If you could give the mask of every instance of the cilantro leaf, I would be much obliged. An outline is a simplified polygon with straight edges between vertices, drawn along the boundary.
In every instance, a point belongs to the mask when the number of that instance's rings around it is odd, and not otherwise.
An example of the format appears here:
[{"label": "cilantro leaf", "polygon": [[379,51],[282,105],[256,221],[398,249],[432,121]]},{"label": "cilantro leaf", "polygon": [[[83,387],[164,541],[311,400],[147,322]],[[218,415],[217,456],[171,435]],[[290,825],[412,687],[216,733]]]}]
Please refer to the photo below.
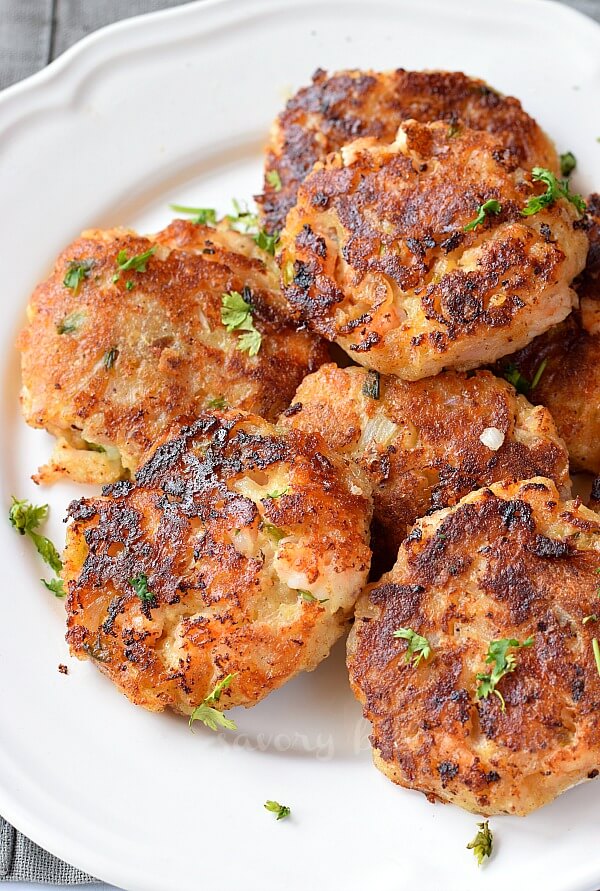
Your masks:
[{"label": "cilantro leaf", "polygon": [[223,396],[219,396],[208,400],[207,404],[207,408],[216,410],[225,409],[227,406],[227,402]]},{"label": "cilantro leaf", "polygon": [[110,370],[114,365],[119,354],[118,348],[113,347],[104,354],[103,360],[103,364],[106,370]]},{"label": "cilantro leaf", "polygon": [[380,399],[380,373],[376,371],[368,371],[365,378],[362,388],[362,394],[376,400]]},{"label": "cilantro leaf", "polygon": [[104,643],[102,638],[101,631],[98,630],[96,638],[93,642],[85,642],[82,647],[83,651],[91,658],[99,662],[105,663],[110,660],[110,652]]},{"label": "cilantro leaf", "polygon": [[90,272],[94,264],[94,259],[76,261],[78,260],[70,260],[63,282],[64,286],[75,291],[77,291],[82,281],[89,277]]},{"label": "cilantro leaf", "polygon": [[314,596],[311,592],[301,589],[297,589],[298,593],[305,602],[314,603],[314,602],[322,604],[328,602],[329,598],[320,599]]},{"label": "cilantro leaf", "polygon": [[492,671],[488,673],[476,673],[476,679],[479,683],[476,692],[477,699],[486,698],[493,692],[501,701],[501,709],[504,713],[506,706],[505,701],[502,695],[496,688],[499,681],[508,674],[514,672],[516,665],[516,654],[507,652],[511,648],[519,648],[532,647],[534,640],[532,635],[522,642],[512,638],[493,640],[489,643],[488,651],[485,662],[493,665]]},{"label": "cilantro leaf", "polygon": [[146,271],[148,261],[155,252],[157,248],[154,246],[142,253],[128,258],[126,250],[120,250],[117,256],[117,265],[121,271],[136,271],[142,273]]},{"label": "cilantro leaf", "polygon": [[422,659],[426,660],[430,657],[432,650],[430,643],[425,637],[419,635],[413,630],[409,628],[401,628],[392,633],[395,638],[403,639],[407,641],[408,645],[405,656],[405,662],[408,663],[413,657],[413,667],[417,667]]},{"label": "cilantro leaf", "polygon": [[194,218],[192,222],[198,225],[215,225],[217,221],[217,217],[216,210],[211,208],[192,207],[175,204],[169,204],[170,209],[177,213],[181,213],[193,216]]},{"label": "cilantro leaf", "polygon": [[533,390],[537,387],[547,365],[547,358],[545,358],[540,364],[537,369],[531,382],[530,389]]},{"label": "cilantro leaf", "polygon": [[229,674],[216,684],[211,693],[206,696],[203,701],[191,714],[189,720],[190,729],[195,721],[200,721],[211,730],[215,731],[220,727],[225,729],[236,730],[237,726],[233,720],[226,718],[222,712],[211,705],[211,703],[219,702],[221,695],[225,689],[229,687],[236,674]]},{"label": "cilantro leaf", "polygon": [[260,527],[263,531],[277,542],[281,541],[287,534],[285,531],[267,521],[263,520]]},{"label": "cilantro leaf", "polygon": [[268,811],[276,814],[278,816],[276,818],[278,821],[287,817],[290,815],[291,811],[290,807],[282,805],[275,801],[271,800],[267,800],[264,805],[264,808]]},{"label": "cilantro leaf", "polygon": [[467,845],[467,849],[472,850],[480,867],[485,857],[490,857],[493,849],[493,835],[489,827],[489,820],[478,824],[479,829],[474,839]]},{"label": "cilantro leaf", "polygon": [[255,328],[252,316],[253,308],[249,301],[251,293],[249,288],[244,287],[243,294],[233,291],[222,294],[221,321],[229,333],[235,330],[242,332],[238,340],[237,349],[248,352],[250,356],[254,356],[259,352],[262,341],[262,334]]},{"label": "cilantro leaf", "polygon": [[464,231],[473,231],[480,225],[484,223],[486,216],[500,213],[501,209],[501,204],[495,199],[490,199],[479,206],[477,216],[463,227]]},{"label": "cilantro leaf", "polygon": [[592,641],[592,647],[595,661],[597,670],[600,676],[600,645],[598,639],[594,638]]},{"label": "cilantro leaf", "polygon": [[541,195],[530,197],[521,212],[521,216],[531,216],[551,205],[558,199],[563,198],[573,204],[580,213],[584,213],[587,205],[581,195],[570,193],[568,179],[559,181],[551,171],[540,167],[533,167],[531,176],[533,181],[545,183],[547,191]]},{"label": "cilantro leaf", "polygon": [[252,213],[247,207],[247,205],[243,207],[236,199],[232,199],[232,203],[234,208],[234,213],[226,215],[224,219],[230,226],[238,231],[242,230],[246,232],[258,229],[258,218],[256,213]]},{"label": "cilantro leaf", "polygon": [[279,243],[279,232],[272,233],[274,235],[270,235],[264,230],[260,229],[252,238],[259,248],[274,256]]},{"label": "cilantro leaf", "polygon": [[560,169],[562,177],[568,177],[576,167],[577,163],[576,159],[573,153],[569,151],[560,155]]},{"label": "cilantro leaf", "polygon": [[49,581],[45,579],[41,579],[42,582],[47,589],[54,593],[57,598],[62,598],[66,596],[66,592],[64,588],[63,580],[59,578],[56,578]]},{"label": "cilantro leaf", "polygon": [[282,188],[281,178],[279,173],[276,169],[272,169],[267,172],[265,178],[267,183],[273,188],[275,192],[280,192]]},{"label": "cilantro leaf", "polygon": [[277,489],[267,493],[267,497],[271,499],[277,499],[281,497],[289,492],[289,485],[278,491]]},{"label": "cilantro leaf", "polygon": [[74,311],[74,312],[65,317],[62,321],[57,324],[56,328],[59,335],[74,333],[81,325],[84,319],[84,314],[79,311]]},{"label": "cilantro leaf", "polygon": [[507,365],[503,372],[504,378],[515,387],[516,391],[522,394],[526,394],[536,388],[545,370],[548,360],[544,358],[538,367],[531,382],[520,372],[516,365],[512,364]]},{"label": "cilantro leaf", "polygon": [[137,597],[143,602],[147,603],[153,601],[155,598],[154,594],[148,589],[148,580],[147,575],[143,573],[140,573],[129,580],[129,583],[133,588]]}]

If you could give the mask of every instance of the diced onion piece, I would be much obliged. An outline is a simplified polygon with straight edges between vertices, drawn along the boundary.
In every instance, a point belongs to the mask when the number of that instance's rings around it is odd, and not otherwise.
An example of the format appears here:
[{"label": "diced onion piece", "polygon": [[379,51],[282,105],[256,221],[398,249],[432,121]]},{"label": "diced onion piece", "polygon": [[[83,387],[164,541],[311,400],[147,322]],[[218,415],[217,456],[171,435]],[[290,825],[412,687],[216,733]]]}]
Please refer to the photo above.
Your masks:
[{"label": "diced onion piece", "polygon": [[496,451],[504,444],[505,435],[498,427],[489,427],[484,429],[479,438],[482,443],[491,450]]},{"label": "diced onion piece", "polygon": [[399,426],[390,420],[381,411],[373,417],[369,419],[365,425],[360,441],[357,447],[359,452],[365,450],[371,445],[386,447],[392,443],[399,433]]}]

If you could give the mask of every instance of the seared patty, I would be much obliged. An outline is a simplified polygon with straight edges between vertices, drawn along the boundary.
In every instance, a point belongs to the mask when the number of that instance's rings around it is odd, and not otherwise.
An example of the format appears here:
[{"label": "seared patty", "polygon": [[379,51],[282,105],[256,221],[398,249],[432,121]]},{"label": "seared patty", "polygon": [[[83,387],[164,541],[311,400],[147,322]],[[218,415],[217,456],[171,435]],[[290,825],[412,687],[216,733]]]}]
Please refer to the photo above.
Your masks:
[{"label": "seared patty", "polygon": [[[231,411],[224,413],[202,413],[197,421],[161,445],[137,475],[135,484],[124,480],[106,488],[102,497],[78,500],[71,505],[63,574],[68,586],[68,640],[73,656],[92,659],[133,702],[154,711],[170,707],[187,715],[203,701],[217,683],[229,674],[236,676],[216,707],[251,706],[302,670],[313,670],[344,630],[369,570],[370,485],[361,470],[328,450],[319,435],[280,431],[256,416]],[[140,583],[147,596],[139,597]]]},{"label": "seared patty", "polygon": [[357,367],[340,368],[328,363],[304,379],[296,393],[291,407],[282,414],[279,423],[292,428],[320,433],[330,447],[357,461],[369,476],[373,487],[374,509],[372,544],[377,564],[389,568],[395,560],[399,545],[416,519],[436,509],[452,505],[471,490],[504,479],[519,480],[542,474],[555,480],[563,496],[570,496],[568,455],[549,412],[540,406],[535,408],[522,396],[518,395],[512,386],[485,370],[472,373],[446,372],[416,383],[382,375]]},{"label": "seared patty", "polygon": [[285,294],[296,314],[319,333],[339,344],[355,361],[367,367],[412,380],[434,375],[444,368],[470,369],[514,351],[569,315],[576,299],[570,282],[584,267],[588,242],[579,225],[579,212],[571,202],[560,197],[531,215],[522,215],[529,199],[544,194],[547,188],[505,154],[493,135],[464,128],[450,136],[446,123],[422,124],[410,120],[402,125],[394,143],[365,139],[354,142],[317,165],[299,189],[297,205],[290,211],[281,239],[283,249],[280,259]]},{"label": "seared patty", "polygon": [[350,70],[329,74],[321,69],[315,72],[311,85],[296,92],[273,124],[266,152],[264,192],[257,199],[268,232],[280,231],[284,227],[286,214],[295,202],[298,188],[316,162],[358,138],[370,136],[391,142],[402,120],[413,119],[424,123],[441,120],[454,131],[462,125],[496,134],[505,151],[522,167],[540,165],[558,172],[558,159],[552,142],[522,107],[518,99],[503,96],[481,80],[469,77],[459,72],[431,71],[408,71],[400,69],[386,72]]},{"label": "seared patty", "polygon": [[[188,417],[211,405],[240,407],[272,419],[287,405],[305,374],[316,369],[328,356],[322,340],[307,332],[294,330],[278,285],[278,271],[271,257],[257,248],[251,237],[177,220],[156,236],[143,237],[127,230],[89,230],[62,252],[50,277],[35,290],[28,308],[28,322],[18,341],[22,356],[22,407],[29,425],[46,429],[60,440],[53,458],[37,477],[45,483],[65,473],[81,482],[106,483],[135,471],[163,433],[178,416]],[[221,317],[223,295],[234,291],[250,305],[249,319],[263,338],[256,356],[240,349],[244,328],[227,331]],[[135,258],[154,248],[143,269],[120,270],[117,257]],[[74,264],[83,263],[85,271],[76,287],[67,287],[64,282]]]},{"label": "seared patty", "polygon": [[[596,661],[593,642],[600,637],[598,586],[600,563],[600,524],[598,516],[575,501],[562,502],[552,481],[537,478],[523,483],[497,484],[466,496],[458,505],[419,521],[401,547],[395,567],[376,584],[367,588],[357,604],[355,624],[348,643],[348,662],[352,686],[374,728],[371,737],[376,765],[395,782],[481,814],[525,814],[543,805],[574,784],[597,775],[600,764],[600,665]],[[410,631],[426,639],[431,651],[418,661],[420,642],[412,637],[412,654],[408,654]],[[509,662],[485,659],[493,641],[493,651],[503,650]],[[494,686],[488,677],[495,669],[498,680]]]}]

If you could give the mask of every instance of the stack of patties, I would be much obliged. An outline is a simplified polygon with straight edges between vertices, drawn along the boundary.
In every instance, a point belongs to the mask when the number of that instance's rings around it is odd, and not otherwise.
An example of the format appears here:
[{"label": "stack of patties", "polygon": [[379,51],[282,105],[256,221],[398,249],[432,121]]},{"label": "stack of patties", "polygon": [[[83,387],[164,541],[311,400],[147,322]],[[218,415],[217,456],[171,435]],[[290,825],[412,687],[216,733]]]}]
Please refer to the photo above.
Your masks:
[{"label": "stack of patties", "polygon": [[[599,518],[570,497],[569,454],[581,469],[600,469],[576,451],[592,452],[597,408],[591,322],[572,285],[585,268],[590,224],[583,200],[568,189],[553,144],[516,101],[461,73],[400,71],[316,73],[312,85],[296,93],[274,124],[266,154],[264,193],[257,198],[263,227],[254,239],[218,225],[179,221],[148,239],[122,230],[88,232],[63,253],[51,278],[34,292],[22,341],[26,419],[58,436],[57,452],[38,477],[43,482],[65,473],[83,482],[111,482],[101,496],[72,503],[65,559],[69,642],[74,655],[91,658],[134,702],[156,710],[167,706],[216,726],[214,715],[235,705],[250,706],[301,670],[316,668],[357,611],[348,654],[351,683],[372,724],[375,763],[396,782],[482,812],[527,812],[600,767],[600,656],[594,630],[600,544]],[[587,411],[577,431],[549,412],[573,325],[578,350],[586,349]],[[592,268],[579,280],[591,302],[597,274]],[[551,374],[550,341],[557,352],[556,373]]]}]

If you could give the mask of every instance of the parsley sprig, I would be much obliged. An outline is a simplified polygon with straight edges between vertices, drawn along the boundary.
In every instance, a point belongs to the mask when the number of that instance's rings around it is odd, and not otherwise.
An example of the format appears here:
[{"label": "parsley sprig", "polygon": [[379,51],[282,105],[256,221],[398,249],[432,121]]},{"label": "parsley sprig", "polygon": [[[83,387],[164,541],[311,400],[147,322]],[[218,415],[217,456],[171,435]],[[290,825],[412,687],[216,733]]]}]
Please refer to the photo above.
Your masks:
[{"label": "parsley sprig", "polygon": [[64,286],[76,292],[81,284],[89,275],[94,263],[94,259],[88,259],[79,261],[75,260],[69,261],[68,267],[63,282]]},{"label": "parsley sprig", "polygon": [[483,224],[487,216],[491,214],[499,214],[502,208],[500,202],[495,199],[490,199],[479,206],[477,216],[463,227],[465,231],[474,231],[478,226]]},{"label": "parsley sprig", "polygon": [[573,204],[580,213],[584,213],[586,209],[586,203],[581,195],[570,193],[568,179],[559,181],[553,172],[547,169],[539,167],[533,167],[531,177],[534,182],[543,182],[546,186],[546,192],[541,195],[530,197],[521,212],[522,216],[531,216],[551,205],[558,199],[563,198]]},{"label": "parsley sprig", "polygon": [[191,222],[198,225],[215,225],[217,221],[217,217],[216,210],[212,208],[194,207],[175,204],[169,204],[170,209],[177,213],[181,213],[192,216],[193,218]]},{"label": "parsley sprig", "polygon": [[405,655],[405,663],[410,662],[412,657],[413,667],[417,668],[422,659],[426,660],[430,657],[432,650],[431,646],[427,638],[418,634],[412,629],[403,627],[392,633],[395,638],[407,640],[408,646]]},{"label": "parsley sprig", "polygon": [[228,688],[237,673],[233,673],[227,675],[215,685],[211,693],[206,696],[203,701],[191,714],[189,720],[190,729],[195,721],[200,721],[211,730],[215,731],[220,727],[226,729],[236,730],[237,726],[234,721],[225,717],[222,712],[214,707],[214,703],[218,703],[224,690]]},{"label": "parsley sprig", "polygon": [[492,832],[489,828],[489,820],[478,824],[478,831],[474,839],[467,845],[467,849],[472,850],[477,860],[480,867],[485,857],[490,857],[493,847],[493,836]]},{"label": "parsley sprig", "polygon": [[485,659],[486,664],[494,664],[490,673],[476,673],[476,679],[479,683],[476,692],[477,699],[486,698],[493,692],[501,701],[501,709],[504,713],[506,706],[504,698],[496,687],[500,680],[508,674],[514,672],[517,662],[515,654],[507,652],[512,648],[517,649],[532,646],[534,641],[533,635],[521,642],[514,638],[509,638],[493,640],[489,643],[488,652]]},{"label": "parsley sprig", "polygon": [[[47,504],[39,506],[32,505],[28,500],[19,500],[12,496],[12,505],[9,511],[9,519],[14,529],[21,535],[25,535],[32,541],[41,557],[57,575],[62,569],[62,561],[56,548],[50,540],[36,531],[42,522],[47,519],[49,508]],[[42,583],[58,597],[64,597],[66,593],[61,579],[57,578],[50,581],[42,579]]]},{"label": "parsley sprig", "polygon": [[253,308],[249,300],[251,293],[249,288],[244,287],[241,295],[237,290],[222,294],[221,321],[228,332],[238,331],[242,332],[238,338],[237,349],[241,351],[246,351],[250,357],[257,355],[261,347],[262,337],[261,333],[255,328],[252,316]]},{"label": "parsley sprig", "polygon": [[268,811],[276,814],[277,821],[285,818],[289,816],[291,812],[291,810],[289,806],[279,804],[278,802],[271,800],[267,800],[264,805],[264,808]]}]

